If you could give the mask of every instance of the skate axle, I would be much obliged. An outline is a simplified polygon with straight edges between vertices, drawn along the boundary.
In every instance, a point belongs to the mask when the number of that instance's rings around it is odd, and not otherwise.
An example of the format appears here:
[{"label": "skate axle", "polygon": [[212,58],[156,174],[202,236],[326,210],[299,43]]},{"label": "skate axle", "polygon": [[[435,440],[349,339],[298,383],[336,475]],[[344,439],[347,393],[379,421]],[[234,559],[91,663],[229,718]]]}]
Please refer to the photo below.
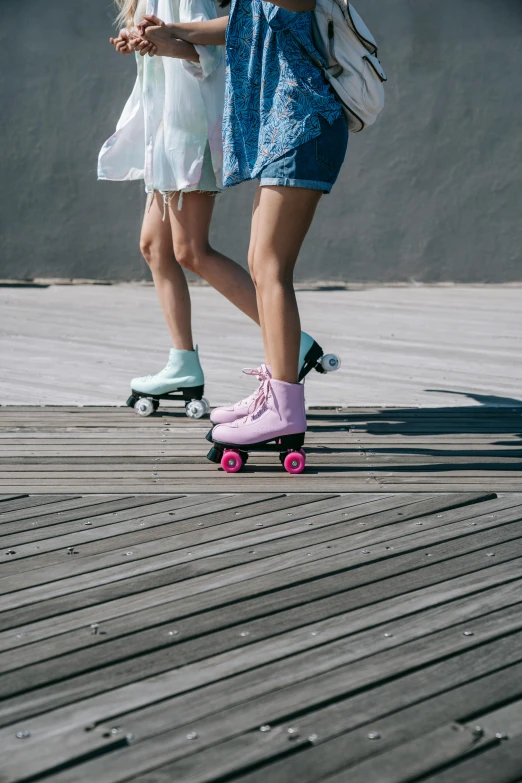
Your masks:
[{"label": "skate axle", "polygon": [[335,371],[339,369],[341,365],[339,357],[334,354],[323,354],[323,349],[315,340],[305,357],[305,360],[298,377],[299,383],[314,369],[321,374]]}]

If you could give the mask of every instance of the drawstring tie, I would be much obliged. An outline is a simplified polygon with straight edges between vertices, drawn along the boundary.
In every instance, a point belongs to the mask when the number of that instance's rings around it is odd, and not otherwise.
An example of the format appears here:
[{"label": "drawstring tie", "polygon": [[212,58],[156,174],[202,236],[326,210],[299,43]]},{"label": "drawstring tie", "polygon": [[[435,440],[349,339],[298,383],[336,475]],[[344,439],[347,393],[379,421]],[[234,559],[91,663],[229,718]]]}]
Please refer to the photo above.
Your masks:
[{"label": "drawstring tie", "polygon": [[265,365],[259,368],[244,368],[243,373],[251,375],[255,375],[261,383],[257,392],[253,400],[249,406],[248,415],[254,417],[256,413],[260,414],[266,409],[269,398],[273,400],[275,411],[279,413],[276,399],[272,392],[271,375]]},{"label": "drawstring tie", "polygon": [[[182,211],[183,201],[183,191],[158,191],[162,197],[163,201],[163,212],[162,221],[165,222],[167,213],[167,209],[176,193],[179,192],[178,207],[178,211]],[[146,211],[149,212],[154,200],[154,191],[150,191],[148,194],[147,199]]]}]

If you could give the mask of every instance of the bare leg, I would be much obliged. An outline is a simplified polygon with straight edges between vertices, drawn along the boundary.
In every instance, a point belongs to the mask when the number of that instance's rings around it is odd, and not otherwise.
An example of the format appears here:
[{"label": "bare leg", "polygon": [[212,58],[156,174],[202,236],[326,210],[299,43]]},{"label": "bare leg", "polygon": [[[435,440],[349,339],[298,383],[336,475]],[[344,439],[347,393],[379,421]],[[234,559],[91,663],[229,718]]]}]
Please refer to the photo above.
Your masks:
[{"label": "bare leg", "polygon": [[322,192],[308,189],[274,186],[260,187],[259,201],[255,214],[255,242],[249,258],[252,275],[261,304],[263,336],[272,365],[272,374],[275,379],[291,383],[297,383],[301,327],[293,283],[293,272],[302,243],[310,226]]},{"label": "bare leg", "polygon": [[163,222],[163,197],[155,191],[153,201],[149,210],[145,211],[140,242],[141,251],[151,270],[156,290],[170,335],[173,347],[182,350],[194,350],[191,326],[191,307],[190,296],[184,272],[176,260],[173,249],[171,229],[168,214]]},{"label": "bare leg", "polygon": [[[261,192],[261,188],[258,184],[253,206],[249,249],[248,258],[249,266],[252,274],[252,269],[258,229],[259,204]],[[271,365],[270,355],[268,345],[265,338],[265,330],[263,325],[264,321],[262,305],[262,301],[259,293],[256,289],[256,295],[257,305],[264,346],[265,362],[267,365]]]},{"label": "bare leg", "polygon": [[182,209],[178,210],[178,199],[177,195],[171,199],[169,212],[174,254],[179,264],[201,277],[239,309],[257,323],[259,323],[255,289],[247,272],[241,266],[212,248],[209,243],[209,231],[215,199],[212,195],[200,192],[184,193]]}]

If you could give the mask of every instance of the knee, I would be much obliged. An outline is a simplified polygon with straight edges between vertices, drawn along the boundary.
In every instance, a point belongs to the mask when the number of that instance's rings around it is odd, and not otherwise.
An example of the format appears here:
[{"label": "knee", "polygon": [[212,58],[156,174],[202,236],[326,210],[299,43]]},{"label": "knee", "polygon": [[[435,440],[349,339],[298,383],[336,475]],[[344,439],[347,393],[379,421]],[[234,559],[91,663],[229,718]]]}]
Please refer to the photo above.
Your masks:
[{"label": "knee", "polygon": [[255,286],[256,284],[256,270],[257,268],[255,260],[255,251],[250,250],[248,254],[248,264],[250,275]]},{"label": "knee", "polygon": [[176,243],[174,247],[174,252],[177,262],[185,269],[190,272],[199,276],[203,276],[203,268],[205,264],[208,252],[202,249],[197,248],[187,243]]},{"label": "knee", "polygon": [[140,239],[140,250],[143,257],[151,269],[155,270],[160,268],[166,259],[167,253],[166,249],[154,238],[149,236],[145,236]]},{"label": "knee", "polygon": [[261,295],[265,292],[269,293],[273,288],[281,286],[292,285],[293,277],[292,268],[280,262],[281,260],[267,253],[260,254],[255,251],[249,259],[249,266],[252,279],[256,288],[260,291]]}]

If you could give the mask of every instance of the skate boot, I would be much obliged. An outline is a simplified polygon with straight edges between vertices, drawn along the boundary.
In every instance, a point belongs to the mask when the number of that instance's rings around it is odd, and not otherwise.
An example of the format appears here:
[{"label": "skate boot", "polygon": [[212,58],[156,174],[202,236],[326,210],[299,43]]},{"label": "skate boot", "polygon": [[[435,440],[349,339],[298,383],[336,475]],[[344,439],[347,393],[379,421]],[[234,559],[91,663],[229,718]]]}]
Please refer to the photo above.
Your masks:
[{"label": "skate boot", "polygon": [[[323,350],[311,336],[305,332],[301,332],[299,360],[299,370],[298,381],[302,381],[313,368],[320,373],[332,372],[340,368],[341,364],[340,358],[334,354],[323,354]],[[237,403],[227,407],[220,407],[213,410],[210,417],[212,424],[223,424],[232,422],[239,418],[244,417],[249,411],[249,407],[257,395],[257,391],[248,397],[241,400]],[[270,374],[270,368],[264,363],[260,368],[250,369],[243,369],[244,373],[256,376],[261,383],[263,381],[265,372]]]},{"label": "skate boot", "polygon": [[186,415],[191,418],[199,418],[208,412],[210,406],[203,396],[204,388],[204,375],[199,361],[198,348],[193,351],[171,349],[167,364],[160,372],[153,376],[146,376],[135,378],[131,381],[131,394],[126,403],[129,407],[134,408],[135,412],[143,416],[149,416],[157,410],[161,399],[176,400],[181,400],[185,402]]},{"label": "skate boot", "polygon": [[298,380],[302,381],[306,376],[313,369],[320,373],[326,373],[335,371],[339,369],[341,365],[341,360],[336,354],[324,354],[322,348],[310,335],[305,332],[301,332],[301,336],[299,360],[299,373]]},{"label": "skate boot", "polygon": [[[258,392],[256,389],[251,395],[228,407],[220,407],[213,410],[210,416],[211,423],[214,425],[231,423],[245,416],[249,413],[251,407],[255,402]],[[258,381],[261,383],[266,379],[271,377],[270,369],[267,365],[263,364],[257,368],[246,368],[241,371],[245,374],[257,377]]]},{"label": "skate boot", "polygon": [[207,439],[214,444],[208,455],[209,460],[220,464],[227,473],[237,473],[247,460],[250,452],[259,451],[278,452],[282,464],[286,471],[293,474],[302,473],[307,462],[303,447],[306,429],[306,420],[303,383],[291,384],[266,377],[261,384],[252,405],[252,411],[242,418],[230,423],[217,425],[208,433]]}]

